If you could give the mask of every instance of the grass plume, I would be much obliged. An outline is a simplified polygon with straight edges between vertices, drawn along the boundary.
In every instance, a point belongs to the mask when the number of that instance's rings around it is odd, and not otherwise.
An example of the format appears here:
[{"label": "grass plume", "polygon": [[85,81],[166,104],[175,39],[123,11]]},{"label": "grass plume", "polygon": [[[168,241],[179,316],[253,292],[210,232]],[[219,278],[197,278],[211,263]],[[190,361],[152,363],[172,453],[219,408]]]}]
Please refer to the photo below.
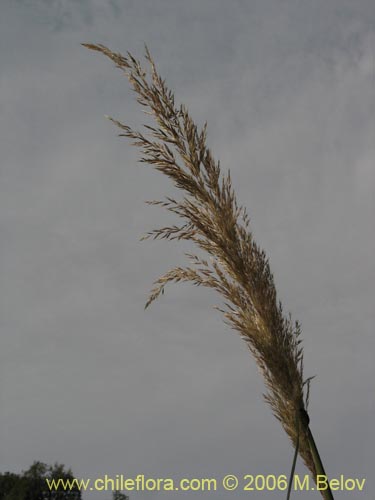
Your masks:
[{"label": "grass plume", "polygon": [[[176,106],[174,96],[158,73],[147,47],[145,57],[149,65],[148,71],[129,53],[125,56],[113,52],[103,45],[83,44],[86,48],[103,53],[108,57],[124,72],[137,96],[137,102],[155,119],[155,126],[145,125],[146,132],[135,131],[129,126],[111,118],[112,122],[121,129],[120,135],[128,138],[143,152],[140,161],[151,165],[171,179],[175,186],[183,192],[183,196],[179,201],[169,197],[148,204],[162,206],[182,219],[182,224],[153,230],[143,238],[189,240],[207,255],[208,260],[192,254],[186,254],[190,262],[190,266],[173,268],[155,282],[145,307],[149,306],[164,290],[168,283],[183,281],[214,289],[223,297],[223,308],[216,308],[224,314],[225,322],[238,332],[246,343],[263,375],[267,391],[264,397],[314,478],[324,470],[311,435],[307,413],[310,381],[312,377],[304,378],[300,325],[285,314],[278,298],[273,277],[266,254],[253,239],[246,209],[238,205],[231,181],[230,172],[223,174],[219,162],[215,160],[206,144],[206,124],[199,130],[184,105]],[[323,498],[332,499],[330,492],[322,492]]]}]

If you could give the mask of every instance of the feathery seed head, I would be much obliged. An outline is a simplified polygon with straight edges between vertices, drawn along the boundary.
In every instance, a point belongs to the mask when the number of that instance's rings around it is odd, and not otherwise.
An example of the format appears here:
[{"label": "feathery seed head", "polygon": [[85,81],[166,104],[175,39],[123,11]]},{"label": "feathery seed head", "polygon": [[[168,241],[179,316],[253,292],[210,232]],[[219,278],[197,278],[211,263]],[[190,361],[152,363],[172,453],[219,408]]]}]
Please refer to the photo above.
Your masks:
[{"label": "feathery seed head", "polygon": [[[149,75],[129,52],[126,57],[113,52],[103,45],[83,44],[87,48],[105,54],[124,72],[137,96],[137,100],[155,120],[156,126],[145,125],[147,135],[110,117],[112,122],[121,129],[121,136],[132,139],[132,144],[140,148],[142,155],[140,161],[149,164],[168,177],[185,195],[180,201],[168,197],[162,201],[148,201],[147,204],[162,206],[182,219],[182,225],[158,228],[146,234],[142,239],[190,240],[210,256],[210,262],[196,255],[186,254],[191,263],[191,267],[175,267],[156,280],[146,303],[146,308],[161,294],[168,283],[184,281],[216,290],[224,300],[225,309],[215,308],[223,313],[226,323],[239,333],[246,343],[254,357],[264,378],[268,392],[264,397],[295,446],[297,439],[296,416],[308,403],[309,385],[311,378],[303,379],[303,351],[301,345],[299,324],[292,322],[290,317],[284,315],[282,307],[278,300],[273,277],[265,253],[255,242],[249,228],[249,219],[245,208],[238,206],[231,182],[230,172],[222,174],[219,162],[215,161],[206,143],[207,123],[199,131],[183,104],[176,108],[174,96],[158,73],[154,62],[147,48],[145,57],[150,67]],[[299,439],[299,453],[314,476],[316,472],[306,435],[303,431]]]}]

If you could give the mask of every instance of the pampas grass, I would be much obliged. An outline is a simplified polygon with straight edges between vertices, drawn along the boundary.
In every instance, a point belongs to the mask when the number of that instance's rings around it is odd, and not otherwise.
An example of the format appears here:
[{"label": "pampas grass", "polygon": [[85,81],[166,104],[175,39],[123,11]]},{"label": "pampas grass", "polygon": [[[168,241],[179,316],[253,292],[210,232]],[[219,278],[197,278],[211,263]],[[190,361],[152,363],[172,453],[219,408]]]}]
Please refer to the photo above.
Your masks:
[{"label": "pampas grass", "polygon": [[[230,172],[223,174],[206,143],[206,123],[200,131],[184,105],[176,106],[174,96],[158,73],[147,47],[145,57],[149,65],[149,74],[129,52],[126,56],[113,52],[103,45],[83,44],[86,48],[103,53],[108,57],[124,72],[137,96],[137,101],[155,120],[155,126],[145,125],[146,132],[137,131],[113,118],[109,119],[122,130],[120,135],[129,138],[142,152],[141,162],[149,164],[167,176],[183,193],[183,197],[179,200],[168,197],[161,201],[152,201],[146,203],[162,206],[182,219],[182,224],[156,229],[147,234],[143,239],[147,238],[191,241],[207,255],[208,259],[187,253],[191,266],[173,268],[156,281],[145,306],[147,308],[164,290],[167,284],[182,281],[214,289],[223,297],[223,308],[216,308],[224,314],[224,321],[240,334],[247,345],[263,375],[267,391],[264,397],[287,434],[315,480],[317,474],[325,474],[320,458],[311,433],[307,411],[311,377],[305,379],[303,371],[303,350],[300,337],[301,331],[300,325],[285,314],[278,299],[273,277],[266,254],[253,239],[246,209],[238,205],[231,183]],[[333,499],[330,489],[321,492],[325,499]]]}]

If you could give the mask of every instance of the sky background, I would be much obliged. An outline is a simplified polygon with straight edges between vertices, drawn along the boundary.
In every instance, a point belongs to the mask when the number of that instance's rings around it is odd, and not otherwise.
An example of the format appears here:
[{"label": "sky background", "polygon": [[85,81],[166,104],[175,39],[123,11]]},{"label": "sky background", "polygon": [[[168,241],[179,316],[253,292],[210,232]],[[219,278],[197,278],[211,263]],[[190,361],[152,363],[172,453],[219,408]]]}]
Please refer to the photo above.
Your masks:
[{"label": "sky background", "polygon": [[[129,51],[141,59],[145,42],[178,102],[184,102],[199,125],[208,120],[208,144],[225,171],[230,168],[239,203],[247,207],[256,241],[266,250],[284,308],[302,323],[306,376],[317,375],[311,386],[310,423],[329,476],[366,477],[365,493],[338,493],[336,497],[373,500],[375,451],[374,423],[374,346],[375,236],[372,221],[375,208],[375,3],[371,0],[151,0],[2,0],[0,10],[0,275],[0,471],[21,472],[35,460],[65,463],[77,477],[90,478],[120,474],[131,477],[141,473],[151,477],[220,477],[226,474],[289,474],[293,452],[287,437],[262,399],[263,381],[243,341],[223,323],[221,315],[211,307],[222,302],[215,292],[187,284],[170,286],[164,295],[145,312],[143,308],[154,279],[172,267],[187,263],[183,253],[194,248],[174,242],[139,242],[141,235],[172,220],[166,212],[146,205],[143,201],[177,194],[167,177],[138,162],[138,152],[103,115],[110,115],[139,129],[144,117],[125,78],[106,57],[83,48],[81,42],[104,43],[117,52]],[[234,493],[199,494],[131,493],[131,498],[249,498],[240,488]],[[83,494],[84,500],[111,499],[111,492]],[[285,493],[254,492],[252,498],[278,498]],[[298,495],[307,499],[319,498],[315,492]],[[300,461],[296,472],[307,473]]]}]

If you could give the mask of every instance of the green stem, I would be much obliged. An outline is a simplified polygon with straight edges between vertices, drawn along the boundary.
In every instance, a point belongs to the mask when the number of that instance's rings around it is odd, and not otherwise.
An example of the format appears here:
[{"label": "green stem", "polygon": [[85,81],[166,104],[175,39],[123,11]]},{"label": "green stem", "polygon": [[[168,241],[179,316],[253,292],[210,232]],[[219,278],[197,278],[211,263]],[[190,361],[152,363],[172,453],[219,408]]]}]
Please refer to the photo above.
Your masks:
[{"label": "green stem", "polygon": [[319,453],[312,434],[309,426],[307,426],[306,431],[307,435],[307,439],[309,444],[315,467],[317,475],[324,476],[327,480],[327,489],[320,491],[322,495],[325,500],[334,500],[328,481],[328,479],[323,466]]}]

